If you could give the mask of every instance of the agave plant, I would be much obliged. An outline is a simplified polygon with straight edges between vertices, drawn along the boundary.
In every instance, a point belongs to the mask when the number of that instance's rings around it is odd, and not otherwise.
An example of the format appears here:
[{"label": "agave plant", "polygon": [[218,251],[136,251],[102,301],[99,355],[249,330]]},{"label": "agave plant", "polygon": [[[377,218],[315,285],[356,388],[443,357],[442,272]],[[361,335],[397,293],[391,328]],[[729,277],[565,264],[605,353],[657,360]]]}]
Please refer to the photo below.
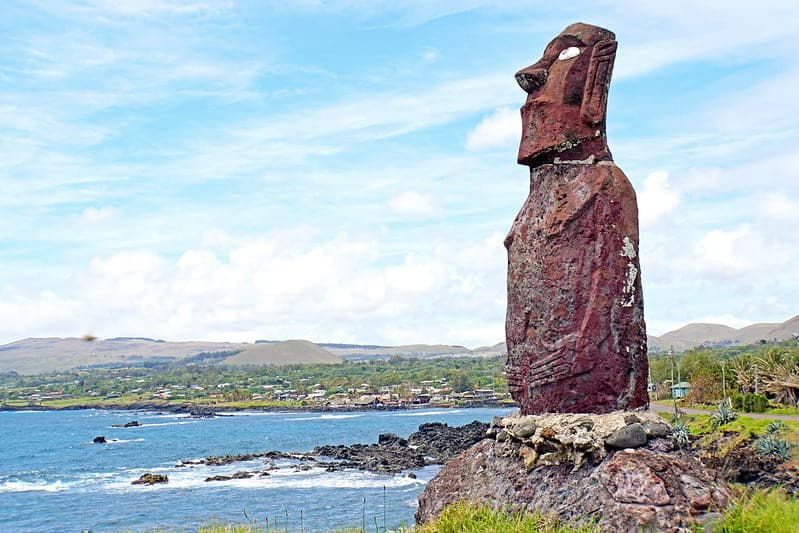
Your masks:
[{"label": "agave plant", "polygon": [[756,452],[760,455],[766,457],[775,457],[783,461],[790,460],[792,444],[778,436],[777,432],[771,432],[757,439],[754,444]]},{"label": "agave plant", "polygon": [[690,441],[690,436],[687,425],[681,420],[677,419],[672,421],[672,437],[677,447],[681,448],[687,445]]},{"label": "agave plant", "polygon": [[717,411],[711,415],[712,417],[711,425],[714,430],[735,420],[738,415],[726,402],[721,402],[717,404]]},{"label": "agave plant", "polygon": [[781,421],[777,420],[776,420],[772,422],[771,422],[767,428],[767,433],[769,434],[773,434],[777,433],[785,427],[785,426]]}]

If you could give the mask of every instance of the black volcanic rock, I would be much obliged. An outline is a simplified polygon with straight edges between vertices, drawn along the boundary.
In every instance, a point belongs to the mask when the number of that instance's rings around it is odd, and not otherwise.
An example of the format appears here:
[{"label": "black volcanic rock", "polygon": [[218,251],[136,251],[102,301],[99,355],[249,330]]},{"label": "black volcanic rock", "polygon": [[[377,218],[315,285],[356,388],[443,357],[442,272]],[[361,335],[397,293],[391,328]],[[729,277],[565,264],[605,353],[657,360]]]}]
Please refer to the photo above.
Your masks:
[{"label": "black volcanic rock", "polygon": [[130,483],[136,485],[151,485],[159,483],[168,483],[168,476],[161,474],[145,473],[138,479]]},{"label": "black volcanic rock", "polygon": [[130,421],[123,424],[113,424],[112,427],[117,428],[123,428],[138,427],[142,425],[138,421],[134,420]]},{"label": "black volcanic rock", "polygon": [[392,434],[383,434],[379,436],[377,444],[357,444],[350,446],[323,446],[315,448],[310,454],[338,459],[340,463],[327,463],[328,470],[338,470],[346,468],[354,468],[382,473],[395,473],[432,464],[443,464],[485,437],[489,425],[478,421],[463,426],[453,427],[440,423],[431,423],[423,424],[407,440]]}]

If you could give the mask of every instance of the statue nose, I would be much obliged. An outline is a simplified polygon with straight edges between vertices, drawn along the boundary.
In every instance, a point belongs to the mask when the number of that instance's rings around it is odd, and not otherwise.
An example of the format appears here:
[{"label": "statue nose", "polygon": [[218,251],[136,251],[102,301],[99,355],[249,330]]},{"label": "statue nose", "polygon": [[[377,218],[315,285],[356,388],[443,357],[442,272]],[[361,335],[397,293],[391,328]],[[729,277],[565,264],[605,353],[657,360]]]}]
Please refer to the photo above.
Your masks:
[{"label": "statue nose", "polygon": [[521,70],[515,74],[515,78],[520,87],[529,94],[538,89],[545,84],[549,72],[543,68],[529,68]]}]

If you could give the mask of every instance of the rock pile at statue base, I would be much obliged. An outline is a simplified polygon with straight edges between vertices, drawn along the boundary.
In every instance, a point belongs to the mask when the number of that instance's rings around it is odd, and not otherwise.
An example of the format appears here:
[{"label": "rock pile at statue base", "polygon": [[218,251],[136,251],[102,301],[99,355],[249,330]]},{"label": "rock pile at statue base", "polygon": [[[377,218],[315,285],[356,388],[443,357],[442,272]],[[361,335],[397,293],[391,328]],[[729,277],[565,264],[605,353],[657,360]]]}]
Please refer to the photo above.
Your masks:
[{"label": "rock pile at statue base", "polygon": [[595,524],[605,531],[650,531],[689,532],[692,527],[712,522],[726,506],[730,495],[726,485],[717,472],[707,469],[691,453],[673,449],[670,438],[671,428],[653,412],[617,412],[601,415],[584,414],[514,415],[494,421],[485,439],[445,465],[420,496],[416,523],[424,523],[439,515],[445,506],[463,500],[488,505],[496,509],[553,515],[575,524]]}]

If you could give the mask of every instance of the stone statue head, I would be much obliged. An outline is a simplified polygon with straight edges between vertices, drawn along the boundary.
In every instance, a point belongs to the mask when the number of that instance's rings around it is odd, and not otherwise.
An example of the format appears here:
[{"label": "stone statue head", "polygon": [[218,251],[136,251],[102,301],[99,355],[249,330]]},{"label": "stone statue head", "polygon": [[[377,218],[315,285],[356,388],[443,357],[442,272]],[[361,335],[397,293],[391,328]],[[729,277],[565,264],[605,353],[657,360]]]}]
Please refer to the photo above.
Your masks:
[{"label": "stone statue head", "polygon": [[584,160],[593,156],[597,160],[611,160],[605,137],[605,123],[607,96],[617,45],[614,34],[606,29],[581,23],[576,23],[569,26],[550,42],[539,61],[517,72],[515,76],[518,83],[529,96],[521,109],[522,121],[522,137],[518,155],[518,163],[533,166],[554,162],[556,157],[562,160]]}]

